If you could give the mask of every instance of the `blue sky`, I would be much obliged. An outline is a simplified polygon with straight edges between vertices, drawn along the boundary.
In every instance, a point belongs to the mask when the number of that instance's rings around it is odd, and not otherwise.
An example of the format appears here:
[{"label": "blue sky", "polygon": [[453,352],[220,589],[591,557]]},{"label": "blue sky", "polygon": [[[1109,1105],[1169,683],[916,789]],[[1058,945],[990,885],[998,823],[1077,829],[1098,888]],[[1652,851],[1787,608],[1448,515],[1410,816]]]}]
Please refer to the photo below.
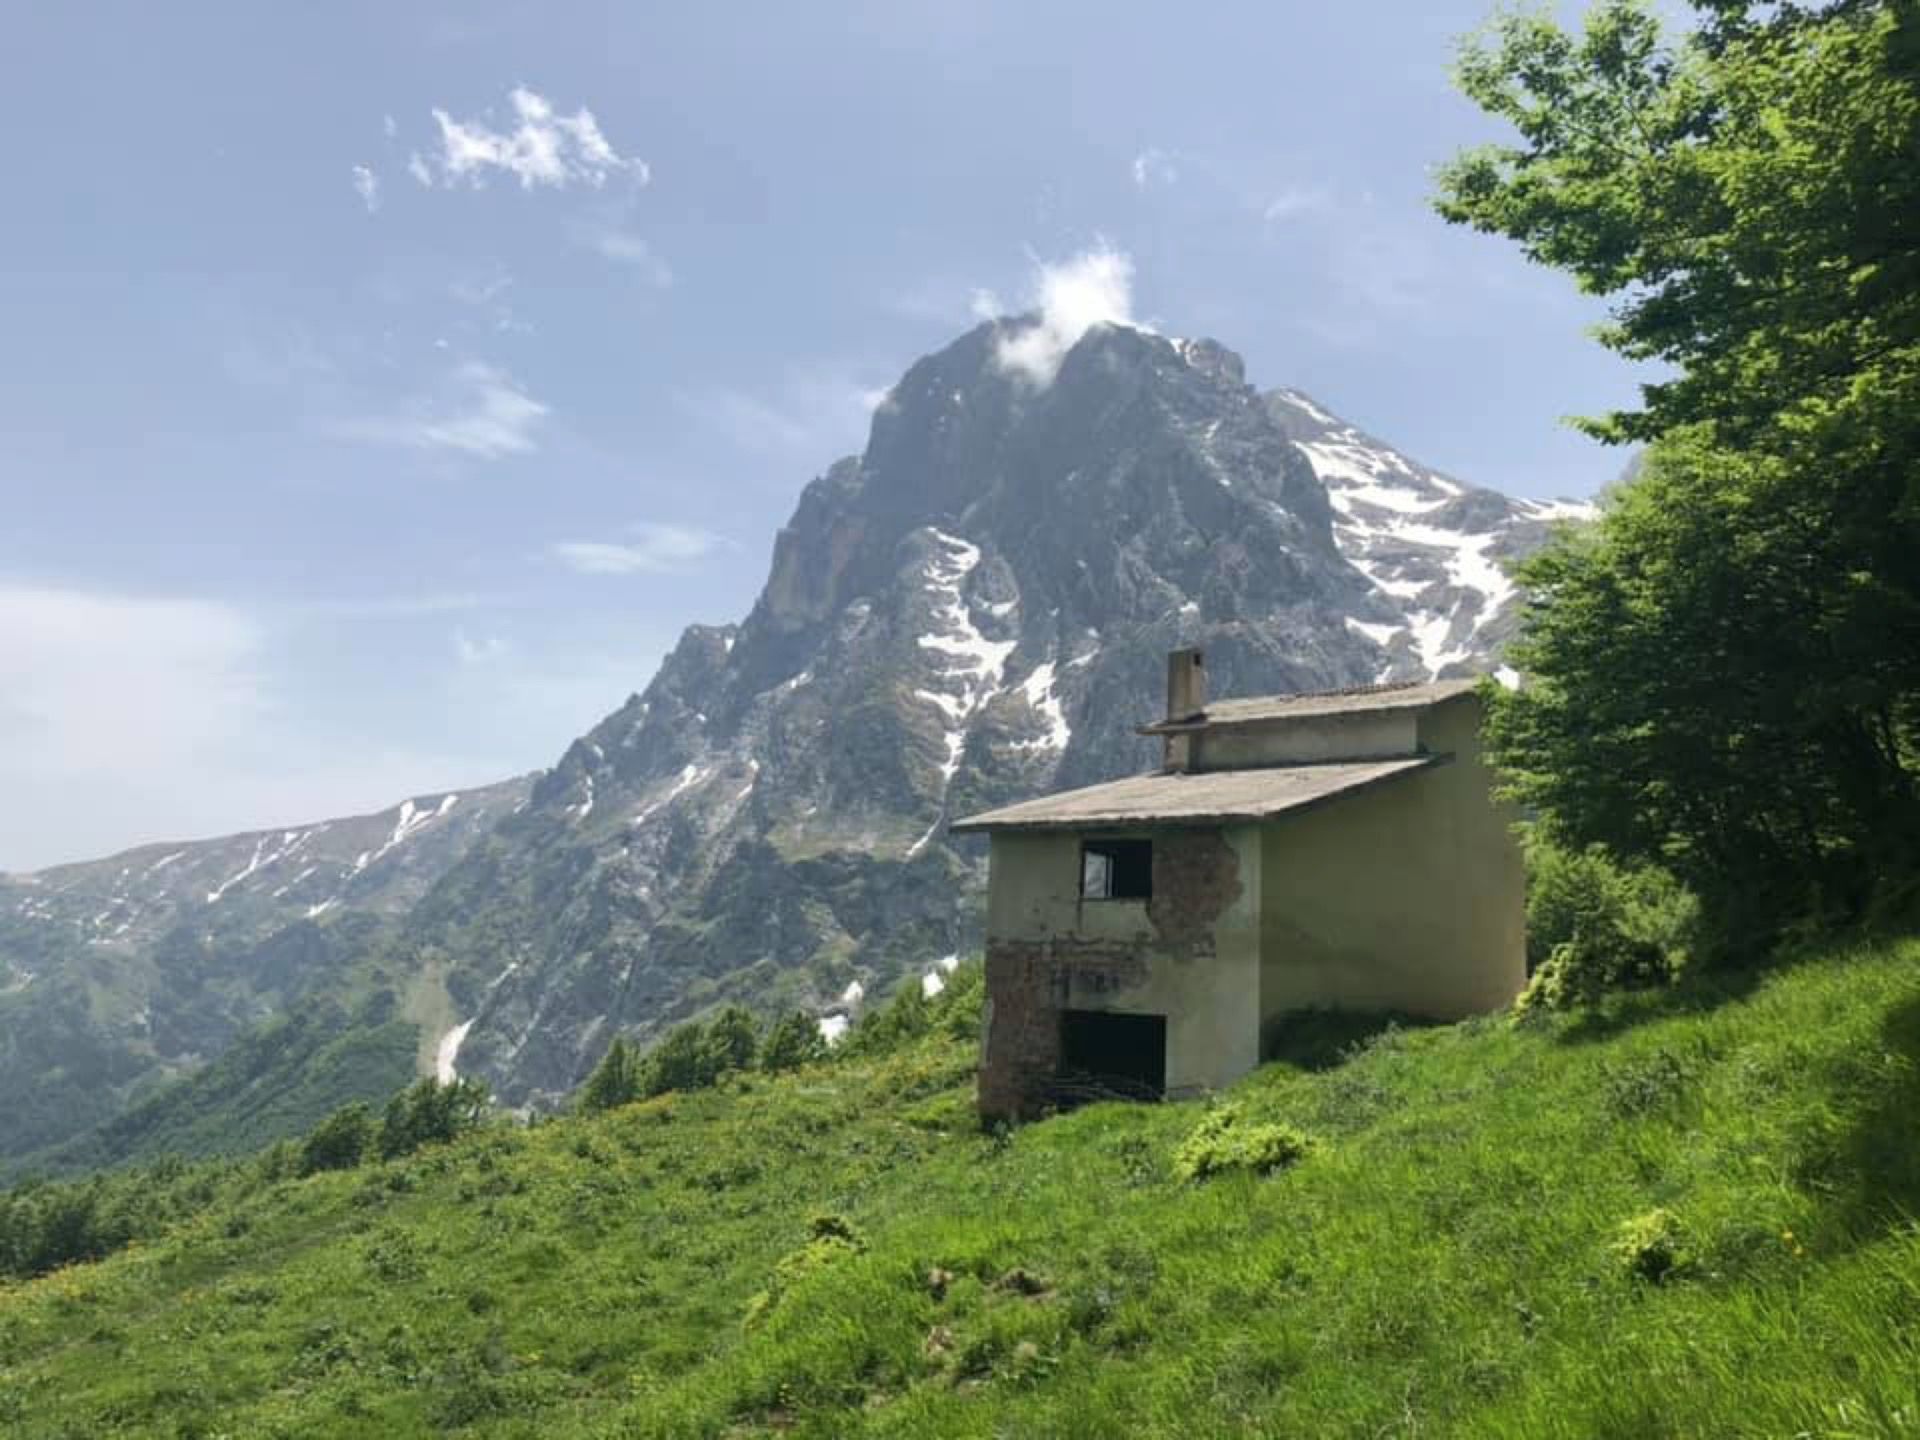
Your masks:
[{"label": "blue sky", "polygon": [[1131,275],[1113,302],[1164,333],[1218,337],[1244,355],[1256,383],[1295,386],[1434,466],[1519,494],[1589,494],[1621,465],[1560,421],[1629,398],[1631,375],[1585,335],[1599,310],[1500,241],[1449,229],[1430,213],[1431,169],[1458,147],[1494,134],[1446,80],[1453,45],[1486,11],[1469,4],[1062,4],[36,6],[11,15],[1,105],[13,146],[0,268],[0,867],[23,869],[151,840],[314,819],[539,766],[648,677],[682,625],[743,615],[763,578],[772,537],[806,480],[861,443],[869,405],[910,362],[969,326],[985,295],[1024,306],[1048,268],[1105,250]]}]

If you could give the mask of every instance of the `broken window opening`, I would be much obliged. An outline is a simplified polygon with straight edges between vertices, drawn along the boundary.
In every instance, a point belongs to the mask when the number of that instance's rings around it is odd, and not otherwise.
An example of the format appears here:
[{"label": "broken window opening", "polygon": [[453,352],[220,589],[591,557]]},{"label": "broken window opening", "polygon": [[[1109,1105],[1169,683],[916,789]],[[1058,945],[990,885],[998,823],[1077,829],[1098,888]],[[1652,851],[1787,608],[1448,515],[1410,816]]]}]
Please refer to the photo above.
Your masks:
[{"label": "broken window opening", "polygon": [[1091,900],[1147,900],[1152,898],[1152,847],[1149,839],[1091,840],[1082,843],[1081,898]]}]

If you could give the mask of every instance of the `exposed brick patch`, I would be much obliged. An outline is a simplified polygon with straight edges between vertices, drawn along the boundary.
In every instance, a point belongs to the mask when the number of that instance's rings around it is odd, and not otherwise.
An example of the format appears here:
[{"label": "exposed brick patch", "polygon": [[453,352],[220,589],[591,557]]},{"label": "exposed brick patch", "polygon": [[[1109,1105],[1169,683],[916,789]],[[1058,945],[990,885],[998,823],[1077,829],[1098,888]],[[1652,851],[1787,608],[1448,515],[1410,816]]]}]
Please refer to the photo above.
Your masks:
[{"label": "exposed brick patch", "polygon": [[1058,1067],[1060,1048],[1059,1004],[1055,991],[1054,967],[1047,945],[1028,942],[988,941],[985,958],[985,975],[988,998],[978,1090],[979,1111],[985,1120],[1024,1118],[1037,1087]]},{"label": "exposed brick patch", "polygon": [[1152,896],[1147,912],[1160,948],[1175,957],[1187,959],[1210,957],[1216,953],[1216,924],[1220,917],[1243,893],[1238,856],[1220,830],[1179,830],[1154,836]]},{"label": "exposed brick patch", "polygon": [[1034,1112],[1035,1098],[1059,1069],[1061,1012],[1069,1007],[1074,989],[1110,994],[1143,983],[1149,975],[1149,960],[1140,941],[1094,940],[1063,936],[1043,941],[988,940],[985,959],[987,999],[978,1095],[980,1114],[988,1120],[1026,1118]]},{"label": "exposed brick patch", "polygon": [[987,1120],[1029,1118],[1060,1063],[1061,1015],[1078,993],[1083,999],[1116,995],[1149,980],[1153,964],[1212,957],[1216,952],[1215,927],[1220,916],[1243,894],[1237,855],[1219,830],[1166,831],[1154,836],[1153,897],[1146,912],[1150,928],[1132,937],[1092,939],[1066,933],[1040,939],[988,938],[985,961],[987,1000],[978,1095],[980,1113]]}]

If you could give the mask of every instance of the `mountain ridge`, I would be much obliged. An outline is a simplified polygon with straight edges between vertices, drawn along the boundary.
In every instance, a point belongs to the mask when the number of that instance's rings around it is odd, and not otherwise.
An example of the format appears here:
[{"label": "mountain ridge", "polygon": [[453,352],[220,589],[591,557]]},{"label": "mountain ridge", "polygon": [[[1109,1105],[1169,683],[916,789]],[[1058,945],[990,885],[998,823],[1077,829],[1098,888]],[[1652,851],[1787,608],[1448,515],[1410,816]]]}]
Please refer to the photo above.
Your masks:
[{"label": "mountain ridge", "polygon": [[[1166,648],[1203,643],[1220,693],[1254,693],[1488,670],[1515,596],[1493,561],[1543,540],[1555,508],[1446,481],[1327,415],[1313,435],[1332,483],[1274,415],[1279,402],[1246,384],[1240,358],[1214,341],[1173,341],[1128,326],[1096,326],[1065,351],[1049,383],[1036,386],[997,362],[1009,323],[992,322],[911,366],[876,411],[867,447],[810,482],[776,540],[765,588],[739,625],[689,627],[653,682],[571,746],[517,815],[449,874],[439,889],[487,909],[478,875],[521,874],[520,898],[496,901],[486,922],[500,942],[482,958],[470,917],[413,931],[423,950],[461,956],[448,981],[465,1018],[459,1059],[514,1103],[550,1104],[574,1085],[615,1030],[644,1039],[720,1001],[806,1006],[837,1024],[849,988],[871,994],[973,943],[982,868],[980,846],[944,837],[953,813],[1144,768],[1153,757],[1131,726],[1151,716]],[[523,923],[564,892],[562,925]]]},{"label": "mountain ridge", "polygon": [[[381,984],[412,998],[422,1069],[483,1077],[507,1104],[546,1107],[570,1092],[615,1032],[643,1039],[722,1001],[808,1009],[842,1029],[861,998],[918,973],[930,987],[977,936],[983,847],[944,835],[954,814],[1148,767],[1153,751],[1131,728],[1153,714],[1165,649],[1203,643],[1219,694],[1263,693],[1489,671],[1518,607],[1500,563],[1535,547],[1580,505],[1512,499],[1435,472],[1350,425],[1298,390],[1256,390],[1225,345],[1097,324],[1063,350],[1043,383],[1004,357],[1036,320],[986,322],[910,366],[875,411],[867,445],[806,484],[775,540],[764,587],[739,623],[689,625],[648,684],[566,747],[552,768],[471,792],[433,792],[371,816],[222,837],[177,856],[161,845],[0,881],[0,1070],[46,934],[64,924],[80,939],[75,972],[142,967],[194,924],[219,931],[225,1001],[212,1037],[267,1018],[315,989],[278,961],[279,989],[232,975],[248,947],[315,956],[349,916],[373,917],[358,945],[379,950]],[[133,880],[159,876],[163,896],[129,895]],[[318,969],[344,973],[353,957],[330,955]]]}]

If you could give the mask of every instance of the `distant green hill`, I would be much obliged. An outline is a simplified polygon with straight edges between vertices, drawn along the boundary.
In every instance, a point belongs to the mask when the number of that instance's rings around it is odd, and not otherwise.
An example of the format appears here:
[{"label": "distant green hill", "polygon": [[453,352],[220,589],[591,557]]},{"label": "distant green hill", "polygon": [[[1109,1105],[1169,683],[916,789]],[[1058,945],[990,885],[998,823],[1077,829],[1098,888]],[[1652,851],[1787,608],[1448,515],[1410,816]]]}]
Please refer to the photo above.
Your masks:
[{"label": "distant green hill", "polygon": [[[288,1180],[285,1155],[152,1171],[141,1195],[173,1228],[113,1258],[0,1288],[0,1431],[10,1436],[699,1436],[1734,1435],[1893,1436],[1920,1428],[1920,942],[1833,953],[1769,975],[1744,994],[1697,991],[1620,1000],[1586,1018],[1387,1031],[1340,1052],[1267,1067],[1234,1090],[1232,1125],[1206,1104],[1102,1105],[996,1137],[979,1133],[970,1111],[975,975],[927,1008],[924,1033],[883,1053],[525,1128],[502,1126],[401,1161]],[[1213,1131],[1212,1158],[1286,1159],[1286,1130],[1306,1136],[1305,1155],[1264,1175],[1234,1168],[1197,1182],[1175,1173],[1197,1131]]]}]

